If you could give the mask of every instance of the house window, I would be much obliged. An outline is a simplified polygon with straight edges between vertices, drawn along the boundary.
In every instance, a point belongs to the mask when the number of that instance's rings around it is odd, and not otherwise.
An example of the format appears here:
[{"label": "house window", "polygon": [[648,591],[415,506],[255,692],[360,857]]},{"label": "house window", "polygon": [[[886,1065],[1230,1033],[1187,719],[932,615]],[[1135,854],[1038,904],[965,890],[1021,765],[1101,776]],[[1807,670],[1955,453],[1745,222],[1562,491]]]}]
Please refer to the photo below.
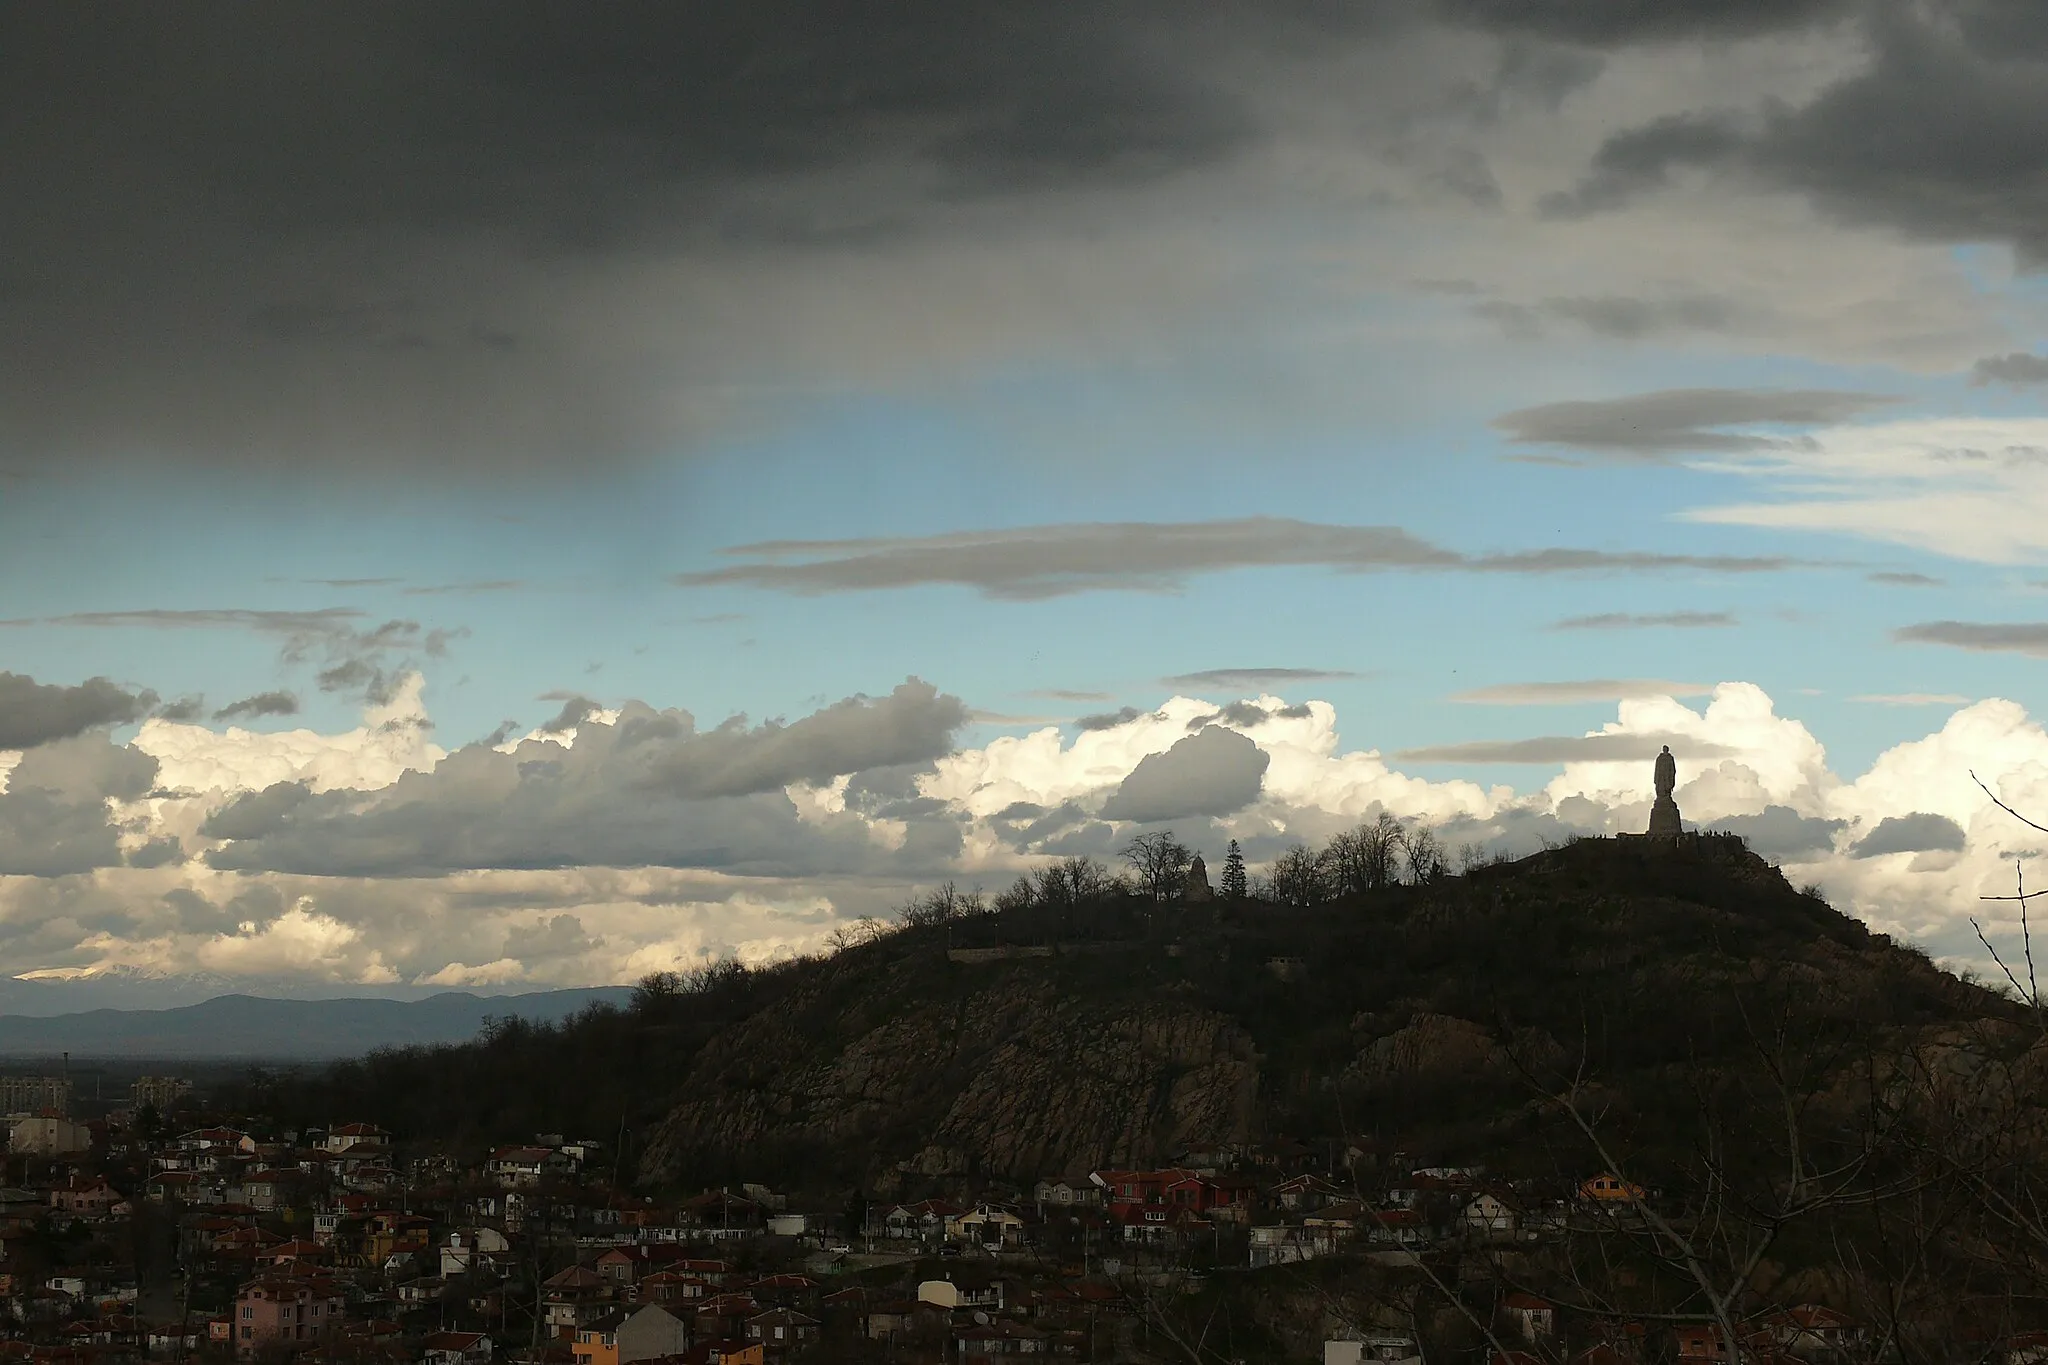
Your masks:
[{"label": "house window", "polygon": [[253,1327],[247,1326],[242,1327],[242,1335],[243,1339],[253,1339]]},{"label": "house window", "polygon": [[246,1319],[253,1319],[255,1315],[253,1307],[245,1306],[242,1310],[242,1316]]}]

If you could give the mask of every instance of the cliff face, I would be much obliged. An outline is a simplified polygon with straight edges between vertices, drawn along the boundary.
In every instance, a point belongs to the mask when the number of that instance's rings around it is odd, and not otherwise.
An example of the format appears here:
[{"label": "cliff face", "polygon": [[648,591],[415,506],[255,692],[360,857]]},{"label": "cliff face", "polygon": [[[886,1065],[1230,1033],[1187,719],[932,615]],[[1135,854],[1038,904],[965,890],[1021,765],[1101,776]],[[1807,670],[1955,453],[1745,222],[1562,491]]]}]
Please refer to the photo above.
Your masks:
[{"label": "cliff face", "polygon": [[1187,1145],[1247,1139],[1259,1086],[1259,1063],[1246,1030],[1221,1013],[1170,1000],[1088,1001],[1059,990],[1053,970],[1034,963],[946,968],[947,999],[927,981],[898,981],[905,1007],[878,1021],[861,1018],[869,1000],[836,1006],[814,994],[740,1025],[709,1045],[677,1089],[678,1103],[650,1140],[641,1173],[658,1178],[680,1173],[700,1154],[770,1148],[869,1152],[867,1176],[881,1188],[907,1175],[938,1176],[971,1171],[1018,1178],[1157,1160]]}]

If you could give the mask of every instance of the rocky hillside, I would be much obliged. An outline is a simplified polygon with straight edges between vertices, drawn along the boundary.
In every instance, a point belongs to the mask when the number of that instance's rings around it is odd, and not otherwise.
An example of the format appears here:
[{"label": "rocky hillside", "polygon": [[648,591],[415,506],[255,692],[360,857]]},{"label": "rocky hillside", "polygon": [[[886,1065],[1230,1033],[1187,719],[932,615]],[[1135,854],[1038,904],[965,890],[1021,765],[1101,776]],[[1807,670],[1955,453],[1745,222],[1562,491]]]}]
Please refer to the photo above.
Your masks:
[{"label": "rocky hillside", "polygon": [[1179,906],[1123,917],[1116,940],[1061,939],[1064,927],[975,922],[901,934],[813,966],[778,1003],[716,1034],[673,1085],[674,1104],[642,1152],[643,1177],[684,1181],[742,1151],[814,1172],[832,1169],[884,1193],[926,1177],[970,1173],[1018,1178],[1165,1159],[1176,1152],[1285,1134],[1318,1141],[1422,1143],[1449,1156],[1507,1142],[1537,1091],[1580,1069],[1629,1095],[1645,1142],[1685,1117],[1655,1103],[1678,1067],[1754,1053],[1761,1042],[1794,1038],[1805,1048],[1894,1039],[2007,1012],[2006,1005],[1787,885],[1778,871],[1730,840],[1676,851],[1627,842],[1587,841],[1427,888],[1396,888],[1354,904],[1294,910],[1264,904]]},{"label": "rocky hillside", "polygon": [[480,1142],[540,1129],[624,1130],[643,1184],[687,1186],[740,1177],[899,1196],[962,1174],[1016,1178],[1165,1159],[1180,1151],[1284,1135],[1319,1145],[1379,1145],[1437,1158],[1539,1163],[1558,1140],[1536,1099],[1571,1075],[1600,1087],[1618,1136],[1652,1158],[1660,1143],[1688,1142],[1699,1070],[1795,1062],[1812,1084],[1876,1049],[1898,1053],[2014,1010],[1797,890],[1735,840],[1710,838],[1682,848],[1593,839],[1422,887],[1394,887],[1350,902],[1295,909],[1257,902],[1154,905],[1130,899],[975,916],[898,931],[823,959],[724,973],[553,1028],[503,1024],[469,1047],[395,1051],[305,1077],[264,1098],[284,1114],[362,1113],[408,1135]]}]

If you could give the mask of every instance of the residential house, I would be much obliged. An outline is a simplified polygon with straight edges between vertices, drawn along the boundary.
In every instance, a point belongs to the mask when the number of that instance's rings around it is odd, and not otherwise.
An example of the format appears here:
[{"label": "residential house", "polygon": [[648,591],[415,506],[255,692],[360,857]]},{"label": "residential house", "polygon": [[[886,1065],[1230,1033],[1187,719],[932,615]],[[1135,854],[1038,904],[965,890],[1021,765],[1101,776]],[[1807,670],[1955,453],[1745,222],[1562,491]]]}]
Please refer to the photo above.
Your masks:
[{"label": "residential house", "polygon": [[87,1124],[74,1121],[53,1111],[45,1112],[20,1119],[11,1124],[8,1131],[8,1151],[17,1154],[51,1156],[87,1152],[92,1146],[92,1131]]},{"label": "residential house", "polygon": [[1622,1204],[1638,1202],[1646,1198],[1646,1191],[1641,1187],[1610,1172],[1603,1172],[1587,1179],[1580,1185],[1579,1194],[1581,1199],[1596,1204]]},{"label": "residential house", "polygon": [[384,1130],[374,1125],[363,1123],[349,1123],[330,1130],[321,1145],[327,1153],[340,1154],[364,1146],[383,1148],[388,1147],[390,1135]]},{"label": "residential house", "polygon": [[1248,1265],[1255,1269],[1275,1265],[1291,1264],[1314,1258],[1317,1253],[1314,1240],[1299,1222],[1277,1222],[1252,1226],[1249,1231]]},{"label": "residential house", "polygon": [[122,1195],[103,1178],[74,1177],[50,1192],[50,1205],[53,1209],[89,1219],[105,1217],[115,1206],[125,1202]]},{"label": "residential house", "polygon": [[1780,1349],[1804,1359],[1826,1356],[1844,1356],[1855,1352],[1865,1344],[1868,1334],[1862,1325],[1847,1315],[1822,1305],[1802,1304],[1767,1317],[1762,1328]]},{"label": "residential house", "polygon": [[1323,1349],[1323,1365],[1421,1365],[1421,1355],[1416,1339],[1412,1336],[1396,1334],[1370,1334],[1355,1338],[1326,1340]]},{"label": "residential house", "polygon": [[319,1340],[341,1313],[342,1301],[337,1290],[327,1281],[309,1278],[268,1277],[245,1284],[236,1297],[232,1322],[234,1347],[239,1355],[252,1355],[267,1345],[308,1343]]},{"label": "residential house", "polygon": [[579,1329],[602,1318],[613,1309],[614,1285],[588,1267],[576,1265],[559,1272],[544,1282],[544,1316],[550,1330],[558,1336],[570,1337]]},{"label": "residential house", "polygon": [[262,1212],[274,1212],[292,1207],[296,1194],[303,1186],[304,1175],[296,1169],[269,1169],[254,1172],[244,1177],[241,1183],[244,1202]]},{"label": "residential house", "polygon": [[700,1338],[733,1339],[746,1340],[746,1322],[763,1310],[751,1295],[743,1293],[722,1293],[704,1301],[697,1307],[694,1320],[696,1333]]},{"label": "residential house", "polygon": [[956,1217],[966,1210],[942,1200],[931,1199],[912,1204],[889,1207],[883,1214],[880,1227],[885,1239],[935,1242],[943,1238],[948,1219]]},{"label": "residential house", "polygon": [[233,1151],[245,1155],[254,1155],[257,1144],[251,1136],[237,1130],[217,1127],[190,1131],[181,1135],[175,1141],[176,1149],[187,1153]]},{"label": "residential house", "polygon": [[682,1354],[689,1346],[689,1330],[684,1321],[657,1305],[646,1305],[630,1313],[618,1310],[577,1329],[572,1336],[574,1365],[630,1365],[634,1362]]},{"label": "residential house", "polygon": [[1362,1235],[1365,1241],[1376,1247],[1414,1250],[1432,1244],[1433,1238],[1427,1218],[1421,1210],[1410,1208],[1366,1211],[1362,1221]]},{"label": "residential house", "polygon": [[486,1226],[472,1229],[452,1231],[440,1251],[440,1273],[447,1277],[456,1277],[475,1271],[487,1271],[495,1268],[496,1258],[509,1252],[509,1241],[502,1232]]},{"label": "residential house", "polygon": [[1273,1199],[1284,1209],[1291,1211],[1309,1211],[1344,1201],[1346,1196],[1338,1186],[1321,1176],[1304,1172],[1281,1182],[1273,1188]]},{"label": "residential house", "polygon": [[1005,1305],[1005,1283],[994,1274],[978,1268],[962,1267],[945,1279],[923,1281],[917,1287],[917,1301],[946,1309],[978,1309],[990,1312],[1002,1312]]},{"label": "residential house", "polygon": [[1458,1216],[1465,1233],[1487,1240],[1513,1239],[1519,1229],[1519,1208],[1504,1195],[1490,1191],[1482,1191],[1466,1203]]},{"label": "residential house", "polygon": [[493,1353],[493,1343],[486,1334],[474,1332],[442,1331],[427,1335],[421,1343],[421,1365],[490,1365]]},{"label": "residential house", "polygon": [[774,1308],[756,1315],[746,1322],[747,1340],[761,1343],[767,1358],[771,1360],[797,1353],[817,1339],[820,1325],[819,1320],[790,1308]]},{"label": "residential house", "polygon": [[819,1286],[818,1282],[805,1275],[785,1272],[767,1276],[754,1281],[747,1286],[747,1291],[760,1303],[771,1306],[810,1307],[816,1302]]},{"label": "residential house", "polygon": [[1014,1209],[998,1204],[982,1203],[944,1220],[944,1234],[947,1239],[985,1245],[1016,1245],[1024,1240],[1027,1225]]},{"label": "residential house", "polygon": [[1034,1186],[1034,1201],[1042,1213],[1048,1208],[1067,1208],[1075,1206],[1100,1206],[1103,1193],[1101,1188],[1086,1180],[1042,1179]]},{"label": "residential house", "polygon": [[1675,1329],[1677,1360],[1684,1365],[1725,1365],[1729,1357],[1726,1337],[1716,1322],[1682,1324]]},{"label": "residential house", "polygon": [[528,1145],[501,1147],[492,1153],[486,1164],[486,1172],[503,1188],[529,1188],[537,1185],[545,1178],[565,1177],[573,1171],[574,1165],[570,1158],[552,1148]]},{"label": "residential house", "polygon": [[1007,1319],[992,1319],[985,1323],[978,1322],[955,1329],[952,1335],[954,1360],[962,1362],[998,1361],[1019,1357],[1047,1355],[1052,1338],[1050,1333],[1023,1323]]},{"label": "residential house", "polygon": [[639,1302],[673,1306],[678,1305],[692,1307],[713,1295],[715,1291],[710,1281],[701,1276],[665,1269],[652,1272],[642,1277],[637,1287]]},{"label": "residential house", "polygon": [[1547,1340],[1554,1336],[1556,1328],[1555,1309],[1549,1302],[1531,1294],[1519,1291],[1508,1294],[1502,1302],[1502,1312],[1511,1322],[1523,1340],[1533,1344]]}]

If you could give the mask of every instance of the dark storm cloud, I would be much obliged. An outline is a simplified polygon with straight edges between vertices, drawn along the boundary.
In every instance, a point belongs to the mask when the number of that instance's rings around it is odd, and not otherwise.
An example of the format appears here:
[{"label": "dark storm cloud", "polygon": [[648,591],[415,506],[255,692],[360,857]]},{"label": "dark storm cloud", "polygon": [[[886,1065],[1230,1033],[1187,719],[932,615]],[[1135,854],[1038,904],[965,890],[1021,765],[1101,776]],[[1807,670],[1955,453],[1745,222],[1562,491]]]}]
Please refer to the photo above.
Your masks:
[{"label": "dark storm cloud", "polygon": [[201,825],[200,832],[206,838],[236,840],[257,839],[282,828],[291,811],[311,796],[310,788],[302,782],[280,782],[259,790],[241,794],[226,805],[212,812]]},{"label": "dark storm cloud", "polygon": [[2014,652],[2038,656],[2048,656],[2048,623],[1981,623],[1944,620],[1914,624],[1894,630],[1891,637],[1897,642],[1932,644],[1982,652]]},{"label": "dark storm cloud", "polygon": [[[552,468],[679,448],[731,415],[684,388],[703,371],[705,320],[730,311],[684,291],[659,323],[620,316],[642,280],[719,280],[731,264],[871,253],[952,231],[978,208],[1067,205],[1085,193],[1177,181],[1280,142],[1321,101],[1428,189],[1492,207],[1502,194],[1481,153],[1454,137],[1411,137],[1403,96],[1357,88],[1356,59],[1445,24],[1498,37],[1490,76],[1442,71],[1434,108],[1477,122],[1555,104],[1593,79],[1608,49],[1631,42],[1734,38],[1819,22],[1831,7],[1806,2],[1403,0],[1345,6],[1322,0],[1138,0],[1137,4],[769,0],[737,7],[623,2],[592,11],[514,0],[482,10],[382,3],[338,7],[299,2],[180,11],[83,3],[13,9],[0,56],[10,150],[0,169],[0,453],[58,468],[80,456],[148,455],[286,465],[380,462],[426,475],[498,465]],[[1652,180],[1683,147],[1608,154],[1609,175]],[[1272,87],[1303,95],[1293,110],[1258,93]]]},{"label": "dark storm cloud", "polygon": [[2014,386],[2030,386],[2048,384],[2048,358],[2030,353],[2016,352],[1999,356],[1985,357],[1975,362],[1971,369],[1972,383],[1978,387],[1995,382]]},{"label": "dark storm cloud", "polygon": [[300,708],[298,697],[290,691],[274,690],[253,695],[229,704],[215,711],[212,718],[216,721],[245,717],[286,716],[297,714]]},{"label": "dark storm cloud", "polygon": [[1847,823],[1841,820],[1802,816],[1790,807],[1772,804],[1757,814],[1721,818],[1703,827],[1710,830],[1735,833],[1744,838],[1752,851],[1765,857],[1797,862],[1810,860],[1806,855],[1823,855],[1832,850],[1834,835]]},{"label": "dark storm cloud", "polygon": [[337,607],[301,611],[238,609],[167,610],[155,609],[75,613],[51,617],[0,619],[0,627],[59,626],[106,629],[247,630],[276,639],[281,661],[295,666],[317,659],[324,665],[316,675],[316,684],[323,692],[358,691],[368,702],[388,701],[399,677],[417,656],[443,657],[450,641],[466,635],[467,629],[427,628],[417,621],[395,618],[367,628],[356,625],[367,616],[356,608]]},{"label": "dark storm cloud", "polygon": [[1239,810],[1257,799],[1270,758],[1248,737],[1220,726],[1212,726],[1179,741],[1163,753],[1148,754],[1140,760],[1101,809],[1104,820],[1148,823],[1198,816],[1220,816]]},{"label": "dark storm cloud", "polygon": [[1085,732],[1105,731],[1129,724],[1152,713],[1133,706],[1126,706],[1114,712],[1089,714],[1076,718],[1073,723],[1076,729]]},{"label": "dark storm cloud", "polygon": [[101,676],[76,685],[41,684],[26,675],[0,671],[0,750],[18,750],[81,734],[88,730],[137,720],[154,701],[154,697],[122,688]]},{"label": "dark storm cloud", "polygon": [[1917,812],[1906,815],[1886,817],[1867,835],[1852,846],[1849,856],[1860,859],[1907,852],[1960,851],[1965,845],[1965,832],[1955,821],[1939,814]]},{"label": "dark storm cloud", "polygon": [[0,792],[0,875],[55,877],[123,864],[116,829],[107,800],[134,801],[148,794],[157,774],[157,760],[135,749],[112,744],[102,735],[50,739],[28,750],[9,774],[7,790]]},{"label": "dark storm cloud", "polygon": [[1832,19],[1850,10],[1846,0],[1439,0],[1438,11],[1448,18],[1496,30],[1520,31],[1555,39],[1596,46],[1702,38],[1725,40],[1753,37],[1808,26]]},{"label": "dark storm cloud", "polygon": [[1743,147],[1743,136],[1735,121],[1725,113],[1671,115],[1610,137],[1596,153],[1590,171],[1572,191],[1551,193],[1541,201],[1540,210],[1550,218],[1573,218],[1621,207],[1641,194],[1666,186],[1673,168],[1712,166],[1730,161]]},{"label": "dark storm cloud", "polygon": [[738,585],[806,595],[938,585],[966,586],[992,599],[1026,601],[1104,590],[1176,592],[1196,573],[1260,567],[1322,567],[1344,572],[1414,569],[1536,574],[1631,571],[1686,568],[1723,572],[1771,572],[1800,562],[1781,557],[1703,556],[1561,548],[1474,556],[1443,549],[1396,527],[1328,525],[1275,516],[1181,523],[1072,523],[914,538],[763,542],[732,547],[725,552],[755,562],[675,575],[672,582],[691,587]]},{"label": "dark storm cloud", "polygon": [[176,836],[166,836],[150,840],[129,852],[127,862],[129,866],[139,868],[151,868],[176,864],[185,860],[181,842]]},{"label": "dark storm cloud", "polygon": [[1471,311],[1498,323],[1505,335],[1519,339],[1534,339],[1544,334],[1547,324],[1564,323],[1596,336],[1619,340],[1635,340],[1689,331],[1724,332],[1733,320],[1733,306],[1725,299],[1704,295],[1652,298],[1612,295],[1552,298],[1531,305],[1497,300],[1475,305]]},{"label": "dark storm cloud", "polygon": [[1652,614],[1604,613],[1565,618],[1553,623],[1550,628],[1554,630],[1615,630],[1653,628],[1675,628],[1692,629],[1729,627],[1737,624],[1736,618],[1729,612],[1678,611]]},{"label": "dark storm cloud", "polygon": [[1684,389],[1652,392],[1614,399],[1555,402],[1506,413],[1491,422],[1517,444],[1551,445],[1612,454],[1652,458],[1688,452],[1740,452],[1781,447],[1784,439],[1755,432],[1725,430],[1760,425],[1811,425],[1843,421],[1896,399],[1885,395],[1827,390]]},{"label": "dark storm cloud", "polygon": [[[488,257],[575,294],[579,269],[620,258],[843,248],[912,231],[919,220],[974,198],[1144,181],[1220,161],[1263,134],[1196,42],[1227,52],[1263,28],[1254,6],[1147,5],[1113,13],[1072,0],[1020,10],[994,1],[815,4],[773,0],[731,8],[630,2],[589,14],[523,1],[474,12],[380,3],[346,10],[301,3],[186,13],[85,4],[11,13],[0,69],[9,107],[10,154],[0,165],[0,235],[11,244],[0,299],[0,449],[47,458],[148,449],[196,458],[556,462],[656,450],[674,438],[667,378],[569,334],[575,309],[549,307],[495,286]],[[906,188],[867,204],[835,181],[867,175],[894,177]],[[1333,9],[1312,19],[1324,33],[1358,30],[1361,21]]]},{"label": "dark storm cloud", "polygon": [[1480,764],[1559,764],[1581,762],[1621,762],[1653,759],[1667,744],[1679,758],[1688,760],[1723,757],[1731,752],[1722,746],[1694,741],[1688,737],[1660,734],[1599,734],[1576,736],[1557,736],[1505,741],[1479,741],[1422,747],[1399,752],[1398,759],[1421,763]]},{"label": "dark storm cloud", "polygon": [[601,704],[589,698],[578,695],[558,697],[552,694],[544,699],[551,700],[560,699],[563,704],[555,716],[542,723],[539,729],[545,734],[559,734],[575,729],[593,714],[601,710]]},{"label": "dark storm cloud", "polygon": [[749,726],[740,719],[700,732],[688,714],[627,702],[614,725],[582,723],[571,747],[535,738],[506,754],[477,744],[456,751],[429,772],[410,771],[377,792],[314,792],[286,783],[237,799],[213,814],[201,832],[230,842],[206,854],[215,868],[345,876],[431,875],[470,868],[551,868],[612,865],[718,868],[738,873],[802,875],[827,869],[932,868],[958,852],[962,838],[957,818],[901,802],[891,808],[910,823],[902,851],[885,850],[853,813],[802,818],[782,787],[884,768],[926,763],[948,751],[967,714],[963,703],[913,679],[882,698],[853,697],[793,722]]},{"label": "dark storm cloud", "polygon": [[1861,5],[1855,8],[1873,56],[1864,67],[1798,107],[1770,106],[1751,119],[1716,110],[1668,116],[1609,137],[1578,186],[1547,198],[1543,207],[1555,216],[1573,216],[1618,207],[1667,183],[1674,168],[1724,168],[1757,184],[1801,191],[1824,211],[1848,224],[1889,227],[1926,240],[2010,242],[2026,264],[2048,260],[2048,11],[2023,0],[1962,0],[1945,6]]}]

